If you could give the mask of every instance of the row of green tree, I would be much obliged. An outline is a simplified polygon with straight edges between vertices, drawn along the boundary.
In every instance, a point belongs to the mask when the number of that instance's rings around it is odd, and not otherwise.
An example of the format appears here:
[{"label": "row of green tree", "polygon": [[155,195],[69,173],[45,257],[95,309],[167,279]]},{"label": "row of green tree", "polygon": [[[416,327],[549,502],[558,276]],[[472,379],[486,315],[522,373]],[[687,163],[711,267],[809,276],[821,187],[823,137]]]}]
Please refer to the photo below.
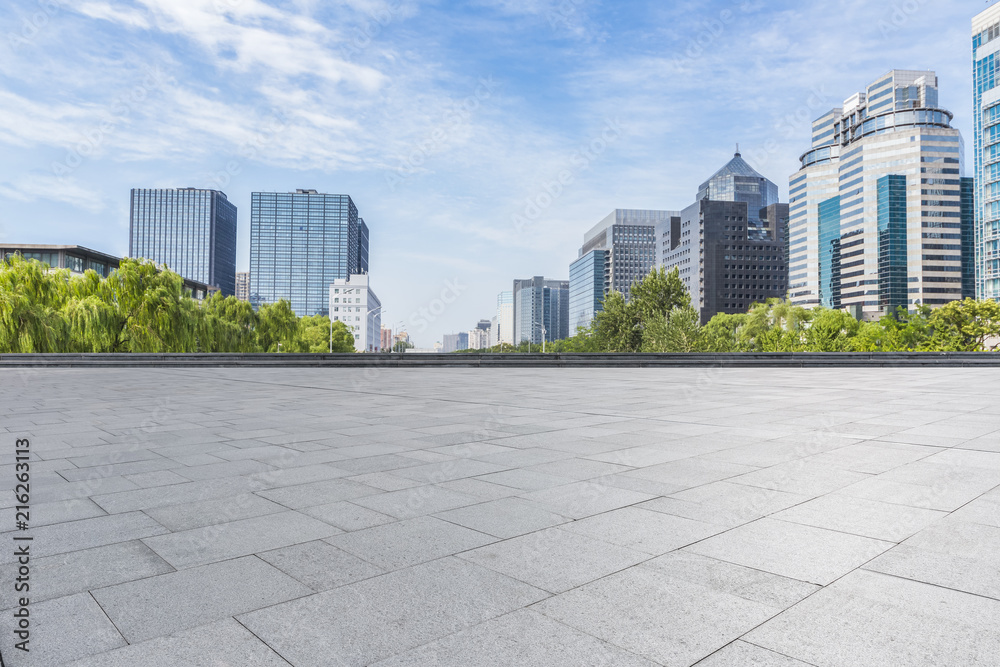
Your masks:
[{"label": "row of green tree", "polygon": [[328,352],[333,341],[333,352],[354,352],[354,336],[345,324],[322,316],[298,318],[287,301],[263,305],[255,311],[249,303],[215,293],[201,302],[194,299],[185,291],[181,277],[146,260],[123,259],[118,269],[105,279],[91,270],[79,276],[64,270],[50,270],[47,265],[15,255],[0,262],[0,353],[93,352]]},{"label": "row of green tree", "polygon": [[[662,267],[654,270],[631,288],[631,298],[627,301],[621,293],[613,292],[606,298],[591,327],[570,338],[546,344],[545,352],[589,353],[598,352],[859,352],[930,351],[995,351],[1000,341],[1000,303],[968,299],[953,302],[934,310],[924,305],[910,312],[903,308],[876,321],[859,321],[844,311],[825,308],[808,309],[777,299],[755,304],[747,313],[716,315],[703,326],[700,322],[700,314],[692,307],[690,295],[676,269],[668,273]],[[524,342],[517,346],[504,345],[491,348],[493,352],[542,352],[542,346]]]}]

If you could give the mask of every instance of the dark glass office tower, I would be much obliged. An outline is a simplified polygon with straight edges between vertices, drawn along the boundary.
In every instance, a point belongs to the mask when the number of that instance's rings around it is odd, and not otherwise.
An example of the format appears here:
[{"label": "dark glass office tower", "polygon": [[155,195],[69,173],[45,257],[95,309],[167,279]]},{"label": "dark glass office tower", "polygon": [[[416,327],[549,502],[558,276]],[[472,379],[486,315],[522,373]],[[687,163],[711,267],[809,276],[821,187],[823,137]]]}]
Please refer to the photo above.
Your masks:
[{"label": "dark glass office tower", "polygon": [[532,344],[541,344],[543,339],[549,342],[569,338],[569,281],[547,280],[541,276],[535,278],[514,281],[514,323],[515,345],[527,340]]},{"label": "dark glass office tower", "polygon": [[131,257],[147,259],[166,266],[186,279],[219,288],[224,295],[235,295],[237,227],[237,209],[221,191],[190,188],[175,189],[131,189],[129,253]]},{"label": "dark glass office tower", "polygon": [[350,196],[323,194],[313,190],[299,190],[294,193],[252,193],[251,209],[250,272],[250,300],[254,307],[284,299],[289,301],[298,316],[329,315],[329,286],[336,280],[368,272],[368,230]]}]

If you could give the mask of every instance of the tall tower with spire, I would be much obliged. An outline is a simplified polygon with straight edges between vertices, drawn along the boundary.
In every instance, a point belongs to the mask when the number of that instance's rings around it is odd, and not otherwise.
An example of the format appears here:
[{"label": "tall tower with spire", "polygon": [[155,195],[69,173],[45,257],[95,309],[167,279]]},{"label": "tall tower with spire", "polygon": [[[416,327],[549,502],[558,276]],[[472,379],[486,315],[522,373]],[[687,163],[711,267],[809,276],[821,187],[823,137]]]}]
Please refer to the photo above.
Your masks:
[{"label": "tall tower with spire", "polygon": [[778,187],[751,167],[742,157],[737,143],[737,151],[731,160],[700,186],[697,197],[698,201],[705,200],[735,202],[746,202],[748,206],[748,224],[751,235],[759,233],[761,226],[759,211],[779,202]]}]

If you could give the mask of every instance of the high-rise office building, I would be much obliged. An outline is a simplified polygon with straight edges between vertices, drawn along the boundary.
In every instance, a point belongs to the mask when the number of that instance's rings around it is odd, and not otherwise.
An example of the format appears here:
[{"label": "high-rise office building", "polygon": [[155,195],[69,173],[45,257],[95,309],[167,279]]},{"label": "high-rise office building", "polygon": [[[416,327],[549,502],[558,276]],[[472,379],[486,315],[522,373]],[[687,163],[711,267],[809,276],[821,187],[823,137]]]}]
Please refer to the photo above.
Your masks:
[{"label": "high-rise office building", "polygon": [[159,265],[164,265],[186,279],[216,287],[226,296],[235,295],[237,227],[237,209],[222,192],[195,188],[174,189],[132,189],[130,207],[130,234],[129,253],[131,257],[148,259]]},{"label": "high-rise office building", "polygon": [[976,16],[972,22],[973,75],[974,181],[974,238],[972,242],[974,250],[974,265],[977,298],[1000,300],[1000,88],[997,75],[1000,55],[1000,4],[994,4]]},{"label": "high-rise office building", "polygon": [[391,328],[386,328],[382,327],[380,331],[380,335],[381,351],[391,351],[393,347],[392,332]]},{"label": "high-rise office building", "polygon": [[497,305],[497,333],[493,335],[495,340],[494,344],[501,344],[514,345],[514,299],[512,291],[505,291],[498,294]]},{"label": "high-rise office building", "polygon": [[356,350],[362,352],[379,352],[381,343],[381,302],[370,287],[368,274],[349,275],[345,280],[336,279],[328,287],[328,308],[332,321],[340,321],[345,323],[354,335]]},{"label": "high-rise office building", "polygon": [[330,285],[336,281],[368,273],[368,230],[350,196],[323,194],[313,190],[298,190],[294,193],[252,192],[250,254],[250,300],[255,306],[287,299],[298,316],[328,315]]},{"label": "high-rise office building", "polygon": [[452,353],[470,349],[469,344],[469,332],[462,332],[454,334],[446,334],[443,336],[442,353]]},{"label": "high-rise office building", "polygon": [[892,70],[814,122],[811,148],[801,158],[802,168],[790,178],[789,261],[790,297],[795,304],[848,309],[857,316],[874,319],[901,306],[911,309],[921,304],[938,306],[969,295],[969,266],[963,255],[963,244],[969,244],[962,227],[972,224],[964,208],[971,200],[968,181],[962,178],[963,144],[959,130],[950,126],[952,114],[938,105],[938,79],[933,71]]},{"label": "high-rise office building", "polygon": [[242,301],[249,301],[250,285],[249,272],[236,272],[235,293],[236,298]]},{"label": "high-rise office building", "polygon": [[515,345],[528,340],[532,344],[541,344],[543,340],[550,341],[569,338],[569,281],[547,280],[541,276],[535,278],[514,281],[513,290],[513,322]]},{"label": "high-rise office building", "polygon": [[594,250],[607,250],[606,261],[607,283],[605,287],[606,294],[612,291],[622,292],[627,301],[630,297],[630,289],[634,283],[643,279],[657,263],[656,239],[656,227],[678,214],[673,211],[617,209],[584,234],[584,243],[579,252],[579,257],[583,258]]},{"label": "high-rise office building", "polygon": [[786,243],[787,205],[777,203],[777,186],[750,167],[737,152],[732,160],[699,188],[697,201],[661,225],[656,232],[660,241],[660,263],[668,270],[676,269],[691,294],[692,305],[699,313],[703,324],[719,313],[744,313],[755,303],[785,296],[787,284]]},{"label": "high-rise office building", "polygon": [[609,256],[611,251],[606,249],[594,249],[585,254],[570,265],[569,290],[569,321],[570,335],[575,335],[578,330],[588,328],[595,318],[596,313],[603,310],[603,302],[610,288],[610,265]]}]

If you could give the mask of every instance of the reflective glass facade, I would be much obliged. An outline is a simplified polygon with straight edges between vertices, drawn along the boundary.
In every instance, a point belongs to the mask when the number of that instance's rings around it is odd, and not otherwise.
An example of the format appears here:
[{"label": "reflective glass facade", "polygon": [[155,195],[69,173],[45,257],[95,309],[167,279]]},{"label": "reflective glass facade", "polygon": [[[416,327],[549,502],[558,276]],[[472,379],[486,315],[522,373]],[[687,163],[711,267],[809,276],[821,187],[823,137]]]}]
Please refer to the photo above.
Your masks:
[{"label": "reflective glass facade", "polygon": [[622,293],[626,300],[630,300],[630,291],[633,284],[643,279],[657,264],[657,227],[678,213],[669,211],[626,209],[617,209],[585,234],[584,243],[579,252],[580,258],[597,249],[608,250],[604,294],[614,291]]},{"label": "reflective glass facade", "polygon": [[742,159],[741,155],[738,151],[732,160],[700,186],[697,197],[699,201],[707,199],[713,201],[746,202],[749,218],[747,222],[749,239],[764,238],[761,229],[761,221],[759,217],[759,211],[773,204],[780,203],[777,185],[765,178]]},{"label": "reflective glass facade", "polygon": [[820,306],[840,309],[840,197],[836,196],[819,204],[818,210],[819,230],[819,272],[820,276],[819,287]]},{"label": "reflective glass facade", "polygon": [[547,280],[542,277],[535,277],[531,279],[514,281],[513,292],[514,305],[513,310],[515,345],[527,340],[534,344],[541,344],[543,339],[549,342],[569,337],[569,281]]},{"label": "reflective glass facade", "polygon": [[149,259],[158,264],[166,266],[186,279],[217,287],[227,296],[235,295],[237,226],[237,210],[223,192],[190,188],[178,189],[132,189],[131,194],[130,219],[130,257]]},{"label": "reflective glass facade", "polygon": [[570,335],[574,335],[580,329],[584,329],[590,326],[597,312],[602,310],[608,282],[609,261],[609,250],[593,250],[577,260],[570,265],[569,294],[569,319]]},{"label": "reflective glass facade", "polygon": [[[801,306],[835,305],[839,293],[839,306],[872,320],[902,304],[911,310],[918,305],[939,306],[963,297],[963,208],[969,201],[961,196],[963,144],[960,132],[950,126],[952,113],[938,107],[938,79],[933,71],[892,70],[813,123],[812,146],[802,157],[802,169],[790,178],[790,230],[789,247],[790,299]],[[839,237],[837,262],[833,262],[835,236]],[[840,229],[836,236],[831,227],[838,215]],[[834,196],[839,198],[839,212],[832,211]],[[826,268],[838,264],[839,276]]]},{"label": "reflective glass facade", "polygon": [[997,66],[1000,61],[1000,5],[993,5],[975,17],[972,23],[973,70],[973,112],[975,173],[974,178],[974,215],[976,292],[977,298],[1000,300],[1000,89],[997,85]]},{"label": "reflective glass facade", "polygon": [[302,190],[294,193],[252,193],[251,211],[250,268],[250,301],[256,307],[263,303],[273,303],[281,299],[289,300],[292,308],[298,316],[329,315],[329,287],[337,280],[347,280],[350,275],[368,273],[368,230],[350,197],[346,195],[332,195]]},{"label": "reflective glass facade", "polygon": [[882,312],[891,313],[901,306],[907,307],[907,221],[906,198],[906,177],[899,175],[889,175],[878,179],[877,193],[879,270],[879,299]]}]

